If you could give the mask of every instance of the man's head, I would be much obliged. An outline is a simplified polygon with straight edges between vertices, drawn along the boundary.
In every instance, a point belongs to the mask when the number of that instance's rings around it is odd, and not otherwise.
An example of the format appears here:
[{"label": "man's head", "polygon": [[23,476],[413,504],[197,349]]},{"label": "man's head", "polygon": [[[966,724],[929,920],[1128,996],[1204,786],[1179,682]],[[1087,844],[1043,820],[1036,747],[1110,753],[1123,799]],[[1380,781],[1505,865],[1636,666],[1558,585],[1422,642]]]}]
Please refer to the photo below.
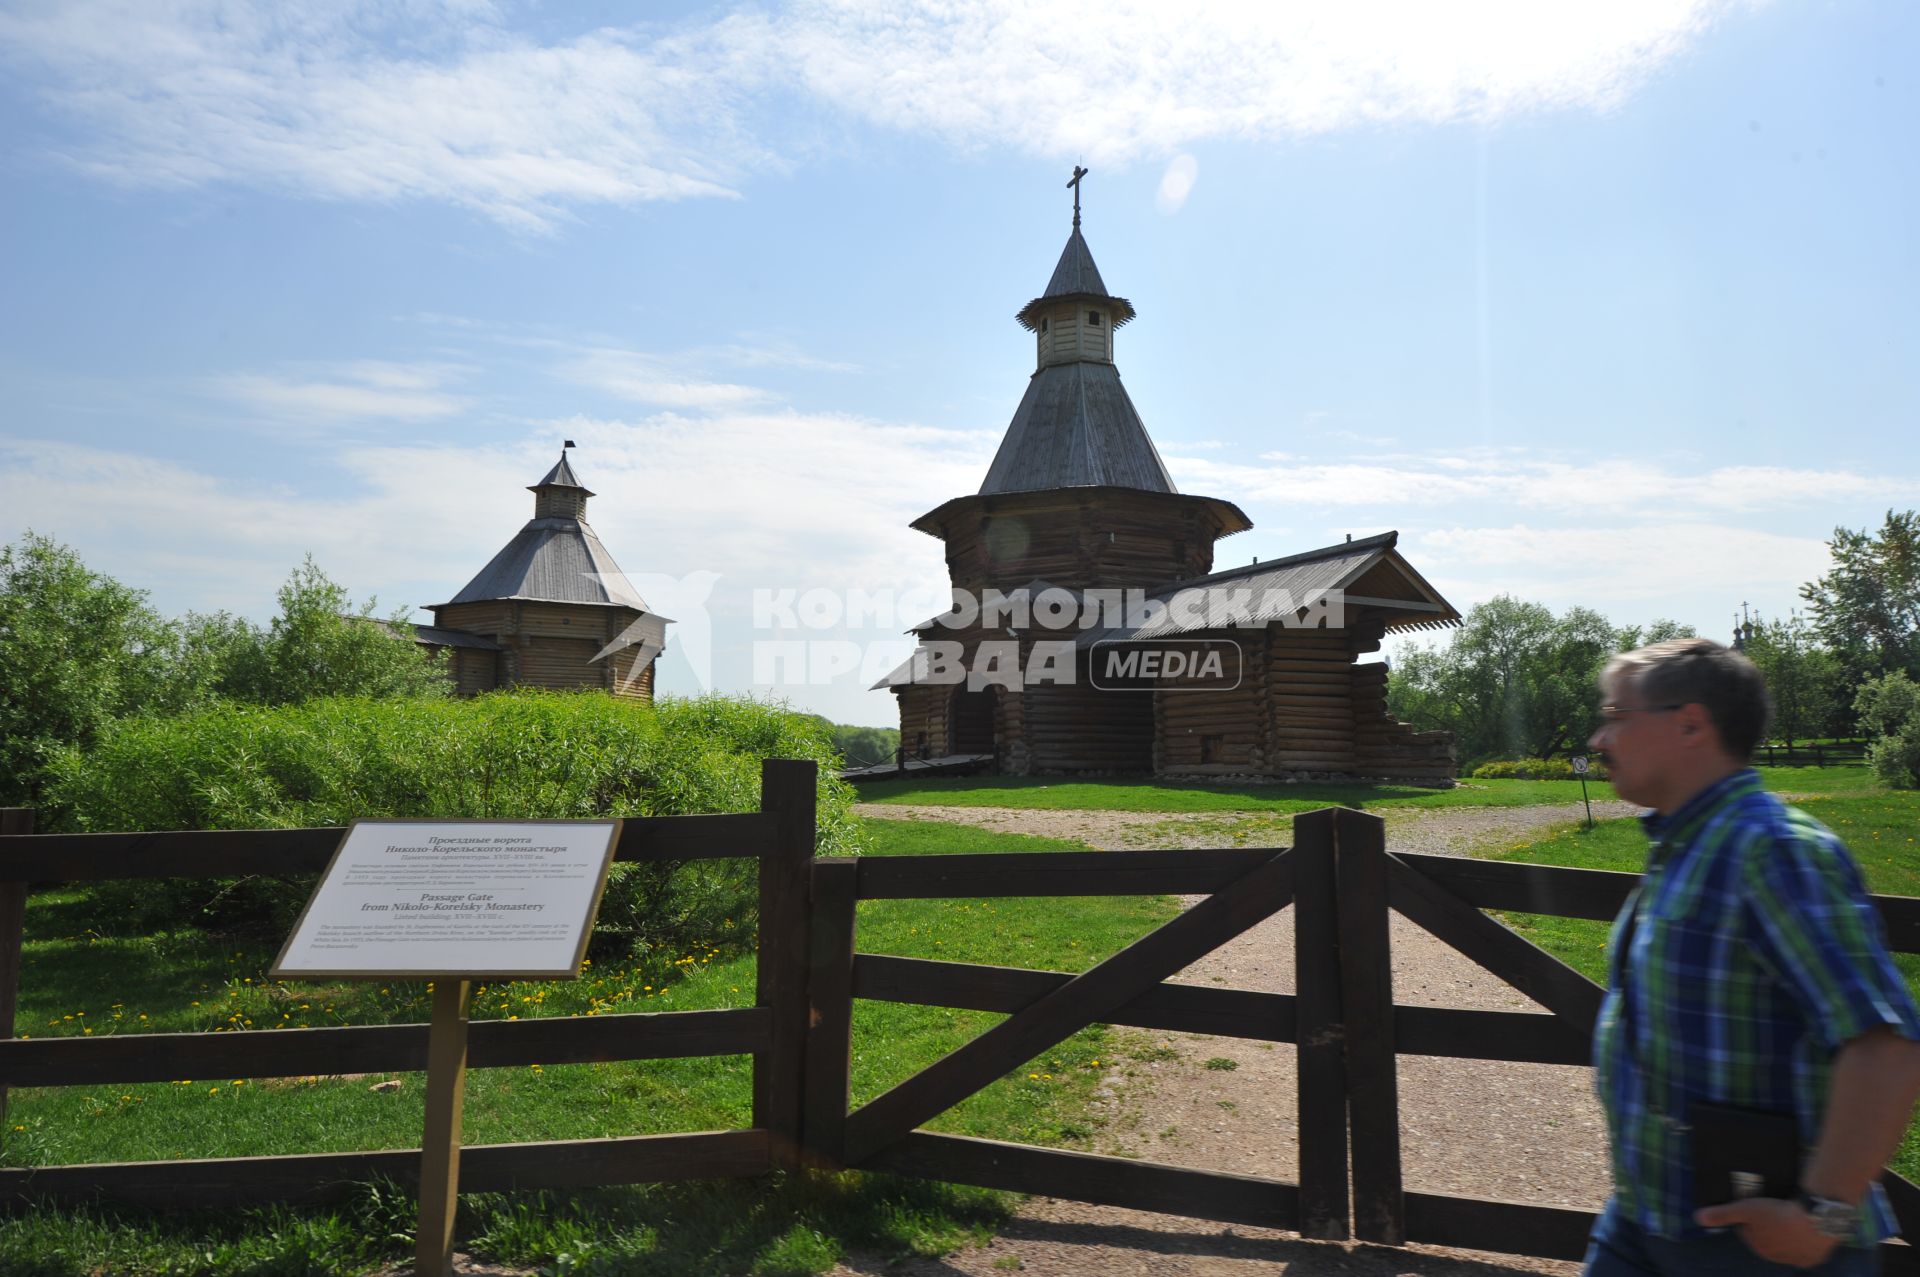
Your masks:
[{"label": "man's head", "polygon": [[1710,640],[1691,638],[1671,640],[1615,656],[1600,676],[1602,724],[1589,743],[1605,758],[1613,784],[1621,796],[1669,814],[1706,786],[1749,763],[1754,748],[1765,732],[1771,708],[1761,673],[1743,655]]}]

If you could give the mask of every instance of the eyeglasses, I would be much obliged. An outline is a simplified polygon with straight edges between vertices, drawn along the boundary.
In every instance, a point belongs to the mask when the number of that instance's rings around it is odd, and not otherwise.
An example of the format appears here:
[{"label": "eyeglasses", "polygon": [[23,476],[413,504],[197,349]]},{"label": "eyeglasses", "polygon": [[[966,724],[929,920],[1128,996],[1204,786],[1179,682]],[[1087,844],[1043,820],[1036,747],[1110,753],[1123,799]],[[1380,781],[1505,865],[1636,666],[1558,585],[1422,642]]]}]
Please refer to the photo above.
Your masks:
[{"label": "eyeglasses", "polygon": [[1612,704],[1604,704],[1598,707],[1601,718],[1607,722],[1620,722],[1637,713],[1660,713],[1676,711],[1684,706],[1680,703],[1646,706],[1623,706]]}]

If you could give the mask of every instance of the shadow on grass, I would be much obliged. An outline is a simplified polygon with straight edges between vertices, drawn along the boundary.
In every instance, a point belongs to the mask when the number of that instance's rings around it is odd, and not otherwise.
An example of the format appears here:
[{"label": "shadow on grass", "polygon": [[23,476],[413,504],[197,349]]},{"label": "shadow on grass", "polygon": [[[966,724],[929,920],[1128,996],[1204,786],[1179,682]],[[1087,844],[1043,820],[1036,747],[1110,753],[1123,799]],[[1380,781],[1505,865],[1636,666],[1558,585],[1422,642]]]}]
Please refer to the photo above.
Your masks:
[{"label": "shadow on grass", "polygon": [[[873,1175],[804,1173],[751,1180],[723,1180],[571,1191],[474,1194],[461,1197],[455,1244],[462,1252],[500,1264],[557,1272],[672,1277],[693,1273],[794,1277],[826,1271],[850,1248],[894,1258],[937,1255],[965,1244],[982,1244],[1008,1217],[1011,1197],[989,1191]],[[345,1205],[328,1211],[277,1206],[190,1212],[43,1206],[0,1219],[0,1270],[12,1277],[88,1277],[101,1272],[190,1273],[207,1277],[353,1277],[410,1258],[416,1206],[408,1188],[384,1182],[357,1187]]]}]

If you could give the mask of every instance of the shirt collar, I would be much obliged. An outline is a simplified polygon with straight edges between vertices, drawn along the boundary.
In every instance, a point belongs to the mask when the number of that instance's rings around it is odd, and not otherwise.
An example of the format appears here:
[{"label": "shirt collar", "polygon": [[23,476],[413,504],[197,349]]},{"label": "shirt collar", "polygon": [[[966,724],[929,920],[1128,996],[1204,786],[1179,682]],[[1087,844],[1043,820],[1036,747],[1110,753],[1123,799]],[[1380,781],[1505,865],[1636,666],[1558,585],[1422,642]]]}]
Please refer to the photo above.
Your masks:
[{"label": "shirt collar", "polygon": [[1713,812],[1723,805],[1763,788],[1759,773],[1752,768],[1745,768],[1720,779],[1694,795],[1668,817],[1649,810],[1640,817],[1648,838],[1658,846],[1680,843]]}]

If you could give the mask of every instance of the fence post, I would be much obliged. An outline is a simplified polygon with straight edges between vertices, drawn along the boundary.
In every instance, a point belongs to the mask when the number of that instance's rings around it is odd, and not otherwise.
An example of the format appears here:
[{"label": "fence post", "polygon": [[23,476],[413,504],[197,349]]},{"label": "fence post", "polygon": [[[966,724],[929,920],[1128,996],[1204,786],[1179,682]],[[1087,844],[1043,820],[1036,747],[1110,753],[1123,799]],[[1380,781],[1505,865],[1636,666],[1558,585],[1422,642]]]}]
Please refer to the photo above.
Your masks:
[{"label": "fence post", "polygon": [[1376,816],[1341,808],[1334,819],[1342,1011],[1345,1034],[1346,1093],[1351,1136],[1353,1230],[1359,1240],[1394,1245],[1405,1243],[1405,1221],[1394,1032],[1388,901],[1388,870],[1383,821]]},{"label": "fence post", "polygon": [[772,1018],[770,1047],[754,1057],[753,1125],[768,1132],[772,1169],[795,1169],[799,1164],[807,1011],[809,869],[815,845],[817,764],[809,760],[765,759],[762,764],[761,811],[773,820],[773,846],[759,863],[759,933],[757,955],[757,1004],[769,1009]]},{"label": "fence post", "polygon": [[813,1165],[838,1170],[845,1162],[844,1133],[850,1095],[850,1059],[858,869],[858,860],[847,856],[814,859],[811,872],[810,959],[808,974],[809,1012],[806,1045],[802,1132],[807,1160]]},{"label": "fence post", "polygon": [[[0,882],[0,1039],[12,1038],[14,1034],[23,946],[25,908],[28,882],[21,880]],[[32,808],[0,808],[0,834],[32,834],[36,815]],[[8,1089],[0,1083],[0,1118],[6,1113]]]},{"label": "fence post", "polygon": [[1298,1083],[1299,1185],[1299,1231],[1302,1237],[1342,1241],[1349,1237],[1346,1089],[1343,1045],[1341,964],[1335,856],[1334,809],[1324,809],[1294,816],[1292,856],[1296,858],[1294,910]]}]

